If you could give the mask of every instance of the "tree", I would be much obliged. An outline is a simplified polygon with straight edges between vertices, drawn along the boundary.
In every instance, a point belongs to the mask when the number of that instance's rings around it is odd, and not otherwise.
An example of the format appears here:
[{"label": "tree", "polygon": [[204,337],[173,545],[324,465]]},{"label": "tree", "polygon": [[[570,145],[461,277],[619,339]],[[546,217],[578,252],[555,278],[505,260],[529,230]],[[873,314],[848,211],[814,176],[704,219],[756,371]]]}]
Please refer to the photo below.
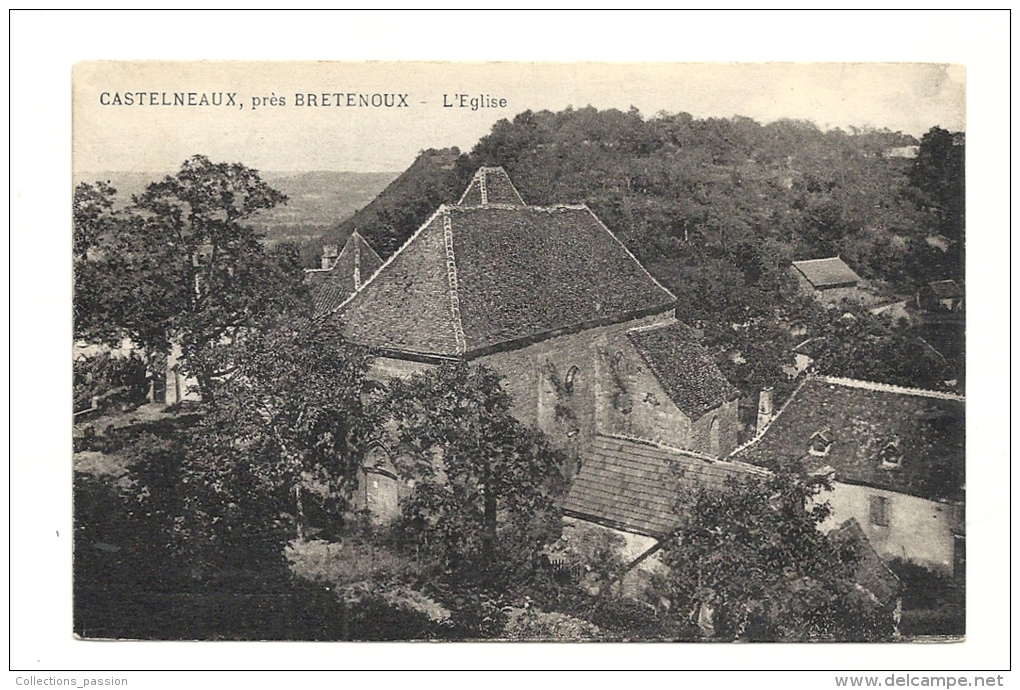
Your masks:
[{"label": "tree", "polygon": [[949,242],[950,246],[944,257],[935,256],[938,260],[936,270],[941,270],[941,275],[933,274],[930,267],[926,273],[929,278],[963,277],[964,266],[965,202],[965,149],[961,134],[955,134],[936,126],[929,130],[922,138],[917,157],[910,172],[911,183],[922,192],[921,204],[933,212],[939,233]]},{"label": "tree", "polygon": [[234,373],[218,384],[215,397],[202,403],[203,413],[188,439],[183,481],[191,487],[182,510],[185,541],[208,553],[208,546],[219,543],[223,552],[235,547],[241,555],[255,540],[269,544],[267,552],[282,558],[282,542],[288,537],[305,535],[305,503],[312,496],[336,522],[342,521],[356,482],[362,454],[379,423],[365,375],[370,361],[366,352],[345,342],[332,325],[313,323],[298,329],[284,328],[253,334],[237,352]]},{"label": "tree", "polygon": [[107,272],[102,270],[96,254],[100,247],[110,239],[120,219],[119,214],[113,209],[116,190],[107,183],[99,182],[94,184],[80,183],[74,190],[72,205],[73,212],[72,249],[74,280],[74,334],[77,339],[87,339],[98,335],[101,340],[111,339],[103,318],[104,284],[108,278]]},{"label": "tree", "polygon": [[779,468],[772,474],[730,481],[725,491],[688,487],[680,492],[676,506],[683,527],[663,547],[663,561],[668,569],[664,587],[674,603],[674,611],[700,617],[717,638],[728,639],[770,640],[874,640],[892,634],[892,618],[855,586],[854,569],[858,557],[850,546],[835,544],[817,527],[829,514],[828,505],[814,500],[828,485],[823,477],[808,477],[799,472]]},{"label": "tree", "polygon": [[516,569],[530,564],[542,543],[558,536],[558,522],[552,499],[561,488],[563,455],[553,449],[543,435],[518,421],[510,412],[510,397],[502,388],[499,375],[483,366],[473,367],[464,363],[445,365],[406,380],[392,382],[387,405],[394,421],[395,442],[403,451],[404,467],[397,468],[415,479],[414,493],[405,509],[405,530],[434,554],[450,572],[471,577],[476,574],[488,585],[502,578],[507,583]]},{"label": "tree", "polygon": [[94,325],[96,332],[108,339],[128,336],[148,353],[167,352],[173,343],[183,348],[184,368],[198,379],[203,395],[211,395],[214,379],[232,369],[231,356],[224,348],[251,330],[268,326],[283,313],[307,310],[309,305],[298,254],[293,247],[266,248],[245,221],[258,211],[285,202],[286,197],[266,184],[257,171],[239,164],[214,163],[200,154],[187,160],[177,174],[151,184],[119,215],[111,212],[113,190],[105,186],[80,185],[75,196],[76,257],[91,270],[85,274],[101,286],[102,300],[85,301],[86,287],[80,284],[75,307],[84,300],[81,323]]}]

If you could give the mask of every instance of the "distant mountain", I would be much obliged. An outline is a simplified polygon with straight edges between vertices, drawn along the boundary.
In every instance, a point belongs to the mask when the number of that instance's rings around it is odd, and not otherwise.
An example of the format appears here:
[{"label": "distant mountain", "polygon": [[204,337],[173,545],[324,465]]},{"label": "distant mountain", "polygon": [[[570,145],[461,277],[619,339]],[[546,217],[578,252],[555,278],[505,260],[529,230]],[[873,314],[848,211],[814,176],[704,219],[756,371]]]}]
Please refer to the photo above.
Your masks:
[{"label": "distant mountain", "polygon": [[[394,172],[362,173],[329,171],[288,172],[263,171],[262,176],[265,181],[289,197],[287,204],[261,213],[251,219],[251,225],[264,233],[267,241],[271,243],[287,240],[305,244],[318,241],[323,234],[336,229],[339,223],[373,200],[400,173]],[[109,182],[117,191],[118,204],[123,207],[130,203],[132,196],[143,192],[147,185],[164,177],[162,173],[109,171],[96,173],[75,174],[74,183],[101,181]]]}]

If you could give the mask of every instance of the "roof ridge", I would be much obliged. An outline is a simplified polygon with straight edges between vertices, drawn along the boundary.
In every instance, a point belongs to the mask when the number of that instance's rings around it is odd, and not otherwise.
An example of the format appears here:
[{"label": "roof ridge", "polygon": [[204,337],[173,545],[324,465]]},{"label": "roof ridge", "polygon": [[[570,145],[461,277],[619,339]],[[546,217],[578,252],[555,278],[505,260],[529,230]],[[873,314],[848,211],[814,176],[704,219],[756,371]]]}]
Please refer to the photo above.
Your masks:
[{"label": "roof ridge", "polygon": [[375,280],[393,260],[405,250],[435,219],[441,213],[447,208],[447,204],[441,204],[431,216],[389,257],[384,262],[366,282],[355,292],[334,309],[324,316],[336,313],[345,306],[357,296]]},{"label": "roof ridge", "polygon": [[525,211],[533,211],[550,212],[566,210],[591,210],[584,204],[555,204],[543,206],[512,204],[508,203],[488,203],[483,206],[479,205],[454,205],[450,207],[449,211],[468,212],[494,209],[524,212]]},{"label": "roof ridge", "polygon": [[965,397],[957,394],[911,387],[839,377],[825,376],[817,376],[816,379],[827,383],[854,388],[922,397],[965,402]]},{"label": "roof ridge", "polygon": [[815,377],[809,375],[802,380],[787,399],[780,407],[765,426],[750,439],[733,450],[727,457],[732,457],[757,443],[764,435],[796,397],[807,383]]},{"label": "roof ridge", "polygon": [[626,441],[688,456],[705,462],[714,465],[733,466],[763,476],[772,474],[768,469],[755,465],[736,460],[728,460],[717,458],[695,451],[681,448],[657,441],[645,438],[629,436],[624,434],[596,432],[596,437]]},{"label": "roof ridge", "polygon": [[826,257],[814,259],[810,259],[796,260],[792,261],[793,265],[799,264],[810,263],[814,262],[827,261],[838,260],[843,261],[838,254],[831,257]]},{"label": "roof ridge", "polygon": [[627,330],[627,333],[652,331],[667,327],[677,323],[683,323],[673,315],[669,320],[655,323],[632,327]]},{"label": "roof ridge", "polygon": [[463,329],[461,314],[459,307],[458,281],[453,241],[452,223],[449,213],[443,212],[443,225],[444,241],[447,264],[447,274],[449,287],[451,312],[453,319],[453,328],[458,354],[463,354],[466,350],[466,341]]},{"label": "roof ridge", "polygon": [[624,250],[630,257],[653,282],[657,286],[667,294],[673,301],[677,300],[676,296],[651,275],[651,274],[626,246],[601,220],[586,204],[579,205],[590,214],[595,220]]}]

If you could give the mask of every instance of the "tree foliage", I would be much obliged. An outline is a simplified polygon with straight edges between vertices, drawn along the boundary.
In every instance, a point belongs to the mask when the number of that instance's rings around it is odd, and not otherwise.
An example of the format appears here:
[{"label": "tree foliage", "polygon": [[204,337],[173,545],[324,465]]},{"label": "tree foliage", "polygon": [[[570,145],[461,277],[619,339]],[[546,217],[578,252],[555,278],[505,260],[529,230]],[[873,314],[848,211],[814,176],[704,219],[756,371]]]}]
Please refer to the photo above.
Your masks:
[{"label": "tree foliage", "polygon": [[543,543],[558,536],[558,517],[552,500],[561,489],[563,456],[552,448],[542,434],[521,423],[510,412],[510,397],[502,389],[499,376],[483,366],[473,367],[466,364],[450,364],[391,384],[387,405],[394,422],[392,433],[404,462],[403,473],[415,479],[414,490],[405,507],[405,533],[431,553],[444,571],[460,577],[477,577],[485,584],[512,582],[513,575],[528,567]]},{"label": "tree foliage", "polygon": [[297,252],[293,247],[264,248],[257,233],[244,222],[257,212],[287,201],[285,196],[268,186],[257,171],[238,164],[214,163],[202,155],[187,159],[178,173],[151,184],[123,210],[114,210],[114,191],[108,185],[83,183],[74,190],[74,223],[76,270],[76,336],[115,341],[127,335],[147,352],[167,352],[173,342],[182,346],[186,370],[197,377],[206,395],[212,391],[212,379],[230,368],[229,357],[219,353],[223,346],[249,330],[267,325],[283,313],[308,309],[307,296]]},{"label": "tree foliage", "polygon": [[503,165],[526,201],[531,204],[584,203],[591,207],[659,281],[678,296],[678,317],[704,330],[722,367],[731,369],[734,358],[747,360],[733,372],[744,395],[753,395],[763,385],[775,385],[794,342],[789,334],[803,325],[805,306],[790,272],[791,260],[840,255],[863,277],[888,282],[898,293],[909,294],[928,281],[957,276],[955,244],[947,252],[939,235],[946,204],[932,199],[955,198],[939,180],[963,181],[951,165],[921,163],[962,153],[961,145],[937,147],[943,153],[928,155],[932,133],[927,134],[917,163],[885,155],[889,149],[918,143],[914,137],[882,129],[822,130],[808,122],[784,120],[762,125],[746,117],[697,119],[686,113],[663,113],[647,118],[636,112],[589,108],[528,112],[497,122],[468,154],[428,150],[374,202],[351,221],[385,256],[397,249],[441,203],[455,203],[479,165]]},{"label": "tree foliage", "polygon": [[684,527],[663,547],[663,561],[668,569],[664,587],[679,614],[709,620],[715,637],[726,639],[767,640],[874,640],[892,634],[892,617],[856,586],[853,573],[857,555],[850,546],[833,543],[818,527],[829,514],[828,506],[815,500],[826,487],[825,479],[782,469],[766,477],[749,477],[741,481],[731,480],[726,491],[686,488],[679,496],[676,507]]},{"label": "tree foliage", "polygon": [[305,526],[304,508],[312,501],[336,522],[343,521],[356,482],[362,454],[378,423],[365,376],[369,360],[366,352],[347,343],[329,326],[311,323],[303,328],[266,331],[251,336],[237,352],[234,372],[217,386],[216,395],[201,404],[202,417],[188,436],[181,481],[190,487],[180,513],[184,540],[208,553],[210,544],[231,542],[235,547],[261,539],[271,541],[273,557],[281,557],[285,540],[303,534]]}]

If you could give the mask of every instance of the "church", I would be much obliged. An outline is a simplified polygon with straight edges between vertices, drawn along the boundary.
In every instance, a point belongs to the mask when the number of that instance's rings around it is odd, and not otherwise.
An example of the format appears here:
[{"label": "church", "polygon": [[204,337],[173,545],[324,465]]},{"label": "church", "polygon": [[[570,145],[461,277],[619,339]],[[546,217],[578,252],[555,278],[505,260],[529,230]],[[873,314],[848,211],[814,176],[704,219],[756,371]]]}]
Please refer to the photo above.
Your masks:
[{"label": "church", "polygon": [[[406,376],[443,362],[462,361],[483,364],[501,374],[514,402],[513,413],[522,421],[541,429],[572,456],[584,458],[599,434],[647,440],[721,459],[737,446],[737,391],[722,375],[689,327],[675,319],[675,296],[653,277],[586,205],[527,206],[502,167],[480,167],[457,204],[443,205],[370,276],[359,274],[357,290],[322,318],[337,319],[349,341],[375,349],[374,377]],[[395,510],[391,484],[399,481],[381,449],[376,449],[365,468],[376,475],[366,482],[365,504],[389,513]]]}]

